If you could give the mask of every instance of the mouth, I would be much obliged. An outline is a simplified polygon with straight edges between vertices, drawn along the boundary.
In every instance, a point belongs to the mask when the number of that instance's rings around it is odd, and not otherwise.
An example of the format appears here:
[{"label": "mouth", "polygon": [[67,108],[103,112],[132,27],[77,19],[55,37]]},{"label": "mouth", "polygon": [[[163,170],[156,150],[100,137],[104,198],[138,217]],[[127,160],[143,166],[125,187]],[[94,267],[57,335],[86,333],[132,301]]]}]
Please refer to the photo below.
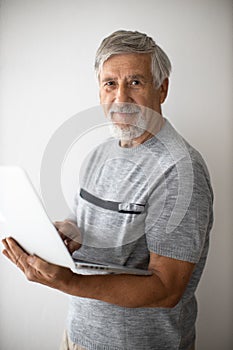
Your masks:
[{"label": "mouth", "polygon": [[111,112],[111,121],[117,124],[130,124],[135,122],[138,118],[138,116],[139,112],[113,112],[115,111]]}]

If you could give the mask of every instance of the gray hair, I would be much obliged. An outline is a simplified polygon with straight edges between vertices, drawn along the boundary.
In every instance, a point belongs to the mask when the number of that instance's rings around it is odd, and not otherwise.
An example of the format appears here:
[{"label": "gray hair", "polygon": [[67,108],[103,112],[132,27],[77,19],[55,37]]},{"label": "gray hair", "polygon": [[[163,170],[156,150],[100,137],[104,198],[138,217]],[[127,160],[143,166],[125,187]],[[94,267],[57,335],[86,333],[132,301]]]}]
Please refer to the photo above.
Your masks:
[{"label": "gray hair", "polygon": [[108,59],[113,55],[121,54],[134,53],[142,53],[151,55],[151,70],[155,86],[158,88],[160,87],[164,80],[170,76],[171,68],[171,63],[168,57],[164,51],[158,46],[152,38],[143,33],[136,31],[132,31],[120,30],[114,32],[103,40],[100,46],[97,51],[95,61],[95,70],[98,78],[104,62]]}]

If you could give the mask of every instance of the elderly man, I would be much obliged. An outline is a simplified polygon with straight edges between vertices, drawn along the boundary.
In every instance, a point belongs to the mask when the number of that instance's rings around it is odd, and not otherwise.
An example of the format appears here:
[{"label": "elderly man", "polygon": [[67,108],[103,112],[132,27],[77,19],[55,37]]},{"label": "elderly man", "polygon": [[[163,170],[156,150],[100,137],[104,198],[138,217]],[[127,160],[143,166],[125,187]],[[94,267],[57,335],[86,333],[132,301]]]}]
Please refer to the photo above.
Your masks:
[{"label": "elderly man", "polygon": [[[189,350],[194,349],[197,308],[195,292],[203,270],[208,252],[209,234],[213,222],[212,207],[212,192],[207,168],[199,153],[190,146],[175,130],[168,120],[162,116],[161,105],[166,99],[171,65],[167,56],[159,46],[148,36],[139,32],[117,31],[103,40],[97,52],[95,66],[99,82],[100,100],[106,115],[111,120],[113,137],[96,148],[89,157],[81,183],[81,189],[76,198],[75,216],[72,221],[57,222],[56,227],[64,237],[70,230],[82,236],[82,243],[66,239],[67,246],[75,258],[108,262],[152,270],[152,276],[142,276],[121,274],[115,275],[79,275],[66,268],[50,264],[34,256],[29,256],[10,238],[3,241],[5,248],[3,253],[23,271],[28,279],[57,289],[71,295],[67,327],[61,349],[153,350]],[[124,203],[127,209],[116,211],[112,203]]]}]

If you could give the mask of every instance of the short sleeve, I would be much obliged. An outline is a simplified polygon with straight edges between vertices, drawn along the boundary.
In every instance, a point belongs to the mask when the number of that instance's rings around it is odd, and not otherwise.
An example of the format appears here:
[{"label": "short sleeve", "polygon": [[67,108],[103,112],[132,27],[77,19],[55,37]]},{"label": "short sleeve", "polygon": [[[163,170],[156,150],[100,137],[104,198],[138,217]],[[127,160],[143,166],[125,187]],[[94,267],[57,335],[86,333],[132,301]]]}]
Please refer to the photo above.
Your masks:
[{"label": "short sleeve", "polygon": [[213,214],[212,210],[213,196],[208,173],[205,165],[197,161],[192,161],[192,176],[190,173],[190,167],[185,166],[185,160],[179,160],[183,162],[182,169],[182,177],[180,176],[178,164],[171,166],[161,178],[159,183],[155,188],[150,197],[148,203],[148,211],[145,226],[146,237],[149,250],[157,254],[181,260],[197,263],[201,257],[203,249],[213,222]]}]

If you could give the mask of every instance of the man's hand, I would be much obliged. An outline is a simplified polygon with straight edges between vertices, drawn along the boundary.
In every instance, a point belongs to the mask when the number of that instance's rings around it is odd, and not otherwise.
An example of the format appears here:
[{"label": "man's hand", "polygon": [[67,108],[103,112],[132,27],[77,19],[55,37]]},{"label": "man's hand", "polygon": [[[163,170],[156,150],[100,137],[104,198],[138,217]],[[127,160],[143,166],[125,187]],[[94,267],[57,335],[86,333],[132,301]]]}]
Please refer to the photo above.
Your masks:
[{"label": "man's hand", "polygon": [[78,250],[81,246],[81,234],[77,226],[74,222],[67,220],[63,221],[56,221],[54,224],[57,230],[65,244],[67,248],[71,254],[76,250]]},{"label": "man's hand", "polygon": [[4,247],[3,254],[10,260],[19,268],[21,269],[29,281],[35,282],[66,292],[74,274],[70,269],[49,263],[35,256],[30,255],[25,252],[17,243],[13,238],[7,238],[2,240]]}]

